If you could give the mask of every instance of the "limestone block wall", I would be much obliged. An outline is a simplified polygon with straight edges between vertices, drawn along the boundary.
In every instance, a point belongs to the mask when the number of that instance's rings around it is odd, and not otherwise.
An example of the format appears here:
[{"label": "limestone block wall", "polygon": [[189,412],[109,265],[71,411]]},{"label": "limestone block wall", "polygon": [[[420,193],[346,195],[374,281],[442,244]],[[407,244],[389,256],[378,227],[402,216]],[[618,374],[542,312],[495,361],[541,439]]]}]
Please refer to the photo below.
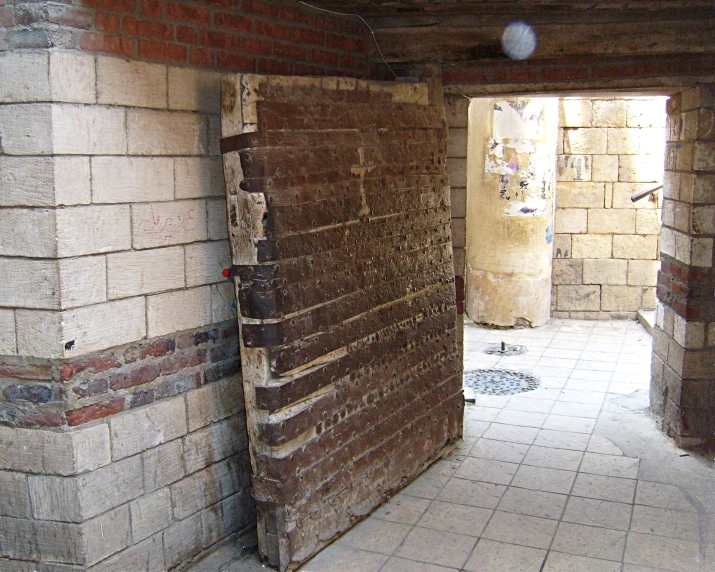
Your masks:
[{"label": "limestone block wall", "polygon": [[633,318],[639,309],[654,309],[656,277],[659,266],[660,200],[655,197],[632,203],[629,198],[635,192],[653,187],[662,182],[665,139],[665,98],[609,98],[565,98],[561,100],[560,129],[552,286],[552,316],[587,319]]}]

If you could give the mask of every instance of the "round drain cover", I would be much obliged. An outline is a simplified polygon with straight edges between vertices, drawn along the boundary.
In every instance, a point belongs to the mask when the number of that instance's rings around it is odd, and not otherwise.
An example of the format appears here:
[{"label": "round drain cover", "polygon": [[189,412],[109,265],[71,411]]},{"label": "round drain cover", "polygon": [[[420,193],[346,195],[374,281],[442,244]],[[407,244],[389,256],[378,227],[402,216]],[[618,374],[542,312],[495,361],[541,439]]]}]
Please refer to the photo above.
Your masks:
[{"label": "round drain cover", "polygon": [[536,389],[539,385],[539,378],[527,372],[493,368],[485,369],[468,370],[464,372],[464,385],[472,389],[476,394],[499,395],[508,395],[520,393]]},{"label": "round drain cover", "polygon": [[503,342],[498,344],[490,344],[485,347],[484,353],[496,355],[509,356],[519,355],[524,354],[527,350],[526,346],[520,345],[511,345]]}]

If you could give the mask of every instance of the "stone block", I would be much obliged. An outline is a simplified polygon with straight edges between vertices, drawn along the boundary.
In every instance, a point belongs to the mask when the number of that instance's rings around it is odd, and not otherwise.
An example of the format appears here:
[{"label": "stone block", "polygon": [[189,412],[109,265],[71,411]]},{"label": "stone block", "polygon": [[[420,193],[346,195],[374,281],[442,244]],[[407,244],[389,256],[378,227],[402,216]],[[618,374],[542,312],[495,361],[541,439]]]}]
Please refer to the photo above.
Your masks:
[{"label": "stone block", "polygon": [[186,394],[188,418],[188,428],[191,432],[244,410],[243,388],[239,375],[210,384]]},{"label": "stone block", "polygon": [[125,300],[113,301],[91,306],[87,306],[64,311],[62,315],[63,326],[62,331],[63,357],[69,357],[106,349],[141,339],[146,335],[145,306],[143,298],[130,298]]},{"label": "stone block", "polygon": [[165,570],[164,558],[161,533],[137,544],[132,545],[125,550],[97,564],[92,568],[92,572],[114,572],[128,570],[145,570],[149,571],[158,570]]},{"label": "stone block", "polygon": [[49,155],[53,152],[52,135],[52,113],[50,104],[21,104],[10,106],[6,105],[0,106],[0,136],[2,137],[3,153],[7,155]]},{"label": "stone block", "polygon": [[104,256],[85,257],[59,260],[60,308],[65,309],[100,303],[107,300],[107,289],[106,280],[107,274],[106,261]]},{"label": "stone block", "polygon": [[51,358],[60,357],[62,350],[60,344],[60,313],[53,311],[29,310],[23,310],[17,309],[15,315],[17,353],[24,356],[44,357]]},{"label": "stone block", "polygon": [[552,262],[552,284],[557,285],[567,284],[572,285],[578,285],[583,284],[583,260],[575,259],[554,259]]},{"label": "stone block", "polygon": [[[693,177],[693,196],[690,202],[699,203],[715,203],[715,175],[697,174],[698,175]],[[684,197],[682,200],[686,200]]]},{"label": "stone block", "polygon": [[557,180],[560,181],[573,182],[571,181],[583,182],[592,180],[592,163],[590,155],[559,155],[557,165],[558,169],[557,174]]},{"label": "stone block", "polygon": [[[694,266],[707,268],[713,266],[714,239],[710,238],[697,238],[692,240],[690,262]],[[677,256],[677,243],[676,245],[676,258]]]},{"label": "stone block", "polygon": [[34,522],[29,519],[23,519],[0,516],[0,557],[22,560],[38,560],[40,556],[34,528]]},{"label": "stone block", "polygon": [[80,256],[123,250],[128,250],[131,246],[131,234],[130,207],[126,205],[93,205],[60,209],[56,212],[57,238],[57,255],[61,258]]},{"label": "stone block", "polygon": [[92,197],[94,203],[112,203],[170,201],[174,199],[174,184],[173,161],[169,158],[106,157],[94,157],[92,161]]},{"label": "stone block", "polygon": [[600,308],[600,287],[593,285],[562,285],[557,287],[557,307],[559,311],[598,311]]},{"label": "stone block", "polygon": [[664,158],[665,146],[665,134],[664,129],[660,128],[649,129],[648,127],[643,129],[639,129],[639,149],[641,154],[652,155],[656,155],[660,158]]},{"label": "stone block", "polygon": [[627,101],[627,127],[665,127],[666,114],[665,109],[666,97],[656,97],[658,98],[636,99]]},{"label": "stone block", "polygon": [[201,111],[218,115],[221,111],[221,74],[218,72],[170,66],[168,69],[169,109],[193,111]]},{"label": "stone block", "polygon": [[564,98],[559,101],[559,127],[589,127],[593,124],[592,103],[589,99],[575,98]]},{"label": "stone block", "polygon": [[612,235],[573,235],[572,240],[572,258],[586,258],[603,259],[612,257]]},{"label": "stone block", "polygon": [[0,102],[7,103],[17,103],[49,100],[50,93],[48,77],[49,71],[48,52],[2,52],[0,56],[0,77],[4,78],[0,86]]},{"label": "stone block", "polygon": [[90,167],[90,161],[88,157],[54,157],[54,173],[55,203],[58,205],[70,205],[87,204],[91,202]]},{"label": "stone block", "polygon": [[655,183],[662,181],[664,168],[662,157],[647,155],[621,155],[619,158],[619,181],[624,182],[650,182]]},{"label": "stone block", "polygon": [[638,154],[640,151],[640,130],[636,129],[622,128],[613,128],[608,130],[608,138],[607,153],[611,155],[627,155]]},{"label": "stone block", "polygon": [[159,108],[167,108],[167,66],[147,62],[133,61],[118,58],[99,56],[97,60],[97,95],[99,104],[136,107]]},{"label": "stone block", "polygon": [[89,106],[69,104],[54,104],[51,109],[52,117],[52,129],[53,151],[58,154],[79,155],[120,155],[125,153],[127,146],[125,126],[125,109],[100,106]]},{"label": "stone block", "polygon": [[454,218],[451,221],[452,241],[453,247],[458,248],[462,248],[466,247],[466,219]]},{"label": "stone block", "polygon": [[41,157],[22,157],[0,156],[0,206],[30,206],[34,207],[54,205],[54,189],[53,162],[51,158]]},{"label": "stone block", "polygon": [[450,128],[455,127],[467,128],[468,124],[468,111],[471,100],[460,96],[445,97],[444,100],[447,122],[447,124]]},{"label": "stone block", "polygon": [[613,235],[613,257],[632,260],[637,260],[644,259],[653,260],[657,259],[658,237],[653,235],[639,236],[641,235]]},{"label": "stone block", "polygon": [[572,234],[558,234],[554,236],[553,255],[554,259],[567,259],[572,257],[571,247],[572,247]]},{"label": "stone block", "polygon": [[0,274],[3,278],[0,282],[0,299],[4,306],[18,308],[59,309],[60,289],[58,265],[56,260],[36,260],[24,258],[0,258]]},{"label": "stone block", "polygon": [[618,128],[626,126],[627,112],[627,106],[626,101],[620,100],[592,100],[593,127],[613,127]]},{"label": "stone block", "polygon": [[[710,205],[708,206],[694,206],[692,209],[692,233],[699,235],[715,235],[715,205]],[[689,204],[685,207],[688,208]]]},{"label": "stone block", "polygon": [[38,476],[30,475],[29,480],[29,489],[33,507],[33,515],[36,519],[80,523],[84,520],[80,503],[77,478],[49,476]]},{"label": "stone block", "polygon": [[583,233],[587,232],[587,209],[562,208],[556,209],[554,228],[556,233],[560,234],[565,233]]},{"label": "stone block", "polygon": [[467,158],[467,152],[468,130],[465,128],[450,128],[448,132],[448,138],[447,157],[454,158]]},{"label": "stone block", "polygon": [[608,130],[604,128],[590,129],[592,128],[586,128],[582,129],[569,129],[564,131],[564,154],[607,154],[607,134]]},{"label": "stone block", "polygon": [[109,428],[107,424],[100,424],[95,426],[85,427],[72,431],[70,434],[72,443],[73,459],[73,473],[82,473],[86,471],[92,471],[109,464],[111,460]]},{"label": "stone block", "polygon": [[185,287],[184,271],[184,251],[181,246],[111,254],[107,256],[107,292],[110,299],[122,298],[177,289]]},{"label": "stone block", "polygon": [[55,240],[56,214],[53,209],[39,209],[9,208],[3,210],[0,219],[0,256],[18,256],[34,258],[54,258],[57,252]]},{"label": "stone block", "polygon": [[707,346],[710,347],[715,347],[715,322],[711,322],[708,326],[707,331]]},{"label": "stone block", "polygon": [[228,419],[215,423],[187,435],[184,439],[184,461],[187,473],[190,474],[240,452],[246,449],[248,445],[248,438],[245,417],[241,413]]},{"label": "stone block", "polygon": [[93,55],[84,53],[51,51],[49,55],[49,73],[51,97],[53,101],[59,102],[82,103],[91,104],[96,102],[96,86],[95,59]]},{"label": "stone block", "polygon": [[144,471],[143,475],[144,491],[148,493],[168,485],[181,479],[185,474],[183,463],[182,444],[180,440],[176,440],[145,451],[142,455],[143,467]]},{"label": "stone block", "polygon": [[204,116],[193,113],[144,110],[127,110],[128,149],[129,155],[205,155],[209,152],[208,139],[208,119]]},{"label": "stone block", "polygon": [[81,525],[61,522],[43,521],[37,521],[35,525],[35,537],[41,553],[40,558],[44,561],[66,564],[83,564],[87,561],[86,545],[84,544]]},{"label": "stone block", "polygon": [[130,533],[129,510],[127,506],[122,506],[87,522],[82,525],[83,538],[86,549],[86,563],[90,566],[124,549],[130,545]]},{"label": "stone block", "polygon": [[227,241],[215,241],[186,245],[185,250],[186,286],[191,287],[225,281],[221,273],[222,269],[230,267],[231,261],[229,246]]},{"label": "stone block", "polygon": [[674,338],[677,343],[684,348],[689,349],[700,349],[706,346],[706,324],[702,322],[689,321],[677,314],[674,320]]},{"label": "stone block", "polygon": [[447,173],[450,179],[450,185],[454,187],[467,187],[467,158],[447,158]]},{"label": "stone block", "polygon": [[[689,171],[693,169],[694,162],[694,154],[695,148],[692,143],[682,143],[674,147],[676,155],[676,161],[675,168],[680,171]],[[669,168],[671,168],[672,162],[670,155],[667,159]]]},{"label": "stone block", "polygon": [[658,206],[657,202],[653,201],[649,198],[642,199],[636,202],[632,202],[630,197],[634,194],[638,192],[650,189],[657,185],[656,183],[642,183],[638,184],[617,182],[619,183],[613,183],[613,190],[612,207],[622,209],[628,208],[635,209],[651,209],[655,210]]},{"label": "stone block", "polygon": [[592,155],[592,181],[614,182],[618,181],[618,157],[613,155]]},{"label": "stone block", "polygon": [[610,285],[604,285],[601,290],[601,309],[605,311],[619,311],[632,312],[640,309],[642,300],[642,288],[634,286]]},{"label": "stone block", "polygon": [[690,205],[678,202],[666,200],[664,203],[663,215],[665,224],[687,234],[691,231],[690,220]]},{"label": "stone block", "polygon": [[175,523],[163,532],[163,540],[166,570],[172,568],[181,563],[185,562],[202,550],[201,514],[197,513],[186,519]]},{"label": "stone block", "polygon": [[557,184],[556,201],[557,208],[604,208],[605,183],[583,182],[562,182]]},{"label": "stone block", "polygon": [[227,203],[225,199],[213,200],[206,200],[207,210],[208,240],[222,240],[228,238]]},{"label": "stone block", "polygon": [[225,197],[225,188],[222,162],[220,158],[198,157],[183,157],[174,159],[174,172],[176,199],[183,199],[211,197]]},{"label": "stone block", "polygon": [[641,309],[648,310],[654,310],[656,306],[657,302],[657,291],[655,287],[644,287],[642,297],[642,304]]},{"label": "stone block", "polygon": [[31,518],[29,491],[27,480],[27,475],[18,472],[0,471],[0,489],[3,493],[0,497],[0,516],[7,516],[21,518]]},{"label": "stone block", "polygon": [[628,261],[624,260],[602,259],[587,259],[583,261],[583,284],[592,284],[623,285],[627,284]]},{"label": "stone block", "polygon": [[172,521],[172,515],[171,496],[168,488],[163,488],[153,493],[140,498],[130,504],[132,536],[134,543],[137,543],[168,527]]},{"label": "stone block", "polygon": [[588,209],[588,232],[592,234],[600,234],[631,233],[635,232],[635,211],[632,209]]},{"label": "stone block", "polygon": [[628,285],[654,287],[657,283],[657,273],[660,268],[660,260],[630,260],[628,263]]},{"label": "stone block", "polygon": [[640,209],[636,211],[636,234],[659,234],[661,225],[660,216],[660,210],[650,210]]},{"label": "stone block", "polygon": [[200,287],[191,289],[147,297],[147,313],[148,337],[153,338],[188,329],[197,328],[209,324],[211,320],[211,296],[209,287]]},{"label": "stone block", "polygon": [[109,423],[112,448],[112,459],[116,460],[133,455],[175,439],[187,433],[187,427],[185,409],[185,403],[183,397],[178,397],[160,401],[151,405],[117,415],[112,418]]},{"label": "stone block", "polygon": [[[15,328],[15,314],[13,310],[5,309],[0,309],[0,355],[13,355],[17,353],[17,348]],[[4,300],[5,299],[0,293],[0,297]]]},{"label": "stone block", "polygon": [[132,212],[132,244],[135,249],[145,249],[206,240],[207,234],[207,224],[206,205],[203,200],[188,200],[172,202],[136,204],[131,206]]},{"label": "stone block", "polygon": [[466,207],[467,193],[465,188],[456,188],[452,187],[450,191],[451,213],[453,218],[466,218]]},{"label": "stone block", "polygon": [[170,487],[175,519],[181,520],[225,498],[234,494],[240,490],[239,472],[236,466],[237,458],[233,457],[188,476]]}]

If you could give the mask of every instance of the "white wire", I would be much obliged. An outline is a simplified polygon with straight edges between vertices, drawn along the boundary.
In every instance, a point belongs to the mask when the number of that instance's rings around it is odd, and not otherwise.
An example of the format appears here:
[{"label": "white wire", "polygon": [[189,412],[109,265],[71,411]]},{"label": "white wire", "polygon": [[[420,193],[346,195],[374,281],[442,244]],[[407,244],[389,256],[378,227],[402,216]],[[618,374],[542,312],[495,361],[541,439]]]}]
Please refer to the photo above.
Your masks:
[{"label": "white wire", "polygon": [[355,17],[361,20],[364,25],[370,30],[372,37],[374,43],[383,62],[396,79],[398,76],[387,62],[377,41],[374,30],[372,28],[368,23],[361,15],[353,13],[344,13],[331,10],[312,5],[304,1],[299,0],[299,3],[313,9],[335,15]]}]

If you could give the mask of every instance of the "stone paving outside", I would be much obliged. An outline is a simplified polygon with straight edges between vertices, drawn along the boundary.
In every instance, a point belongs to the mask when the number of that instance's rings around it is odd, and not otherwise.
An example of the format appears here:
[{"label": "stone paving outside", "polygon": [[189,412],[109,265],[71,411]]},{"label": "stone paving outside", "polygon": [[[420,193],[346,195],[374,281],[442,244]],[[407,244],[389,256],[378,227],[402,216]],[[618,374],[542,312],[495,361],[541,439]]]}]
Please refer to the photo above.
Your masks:
[{"label": "stone paving outside", "polygon": [[[553,320],[541,328],[502,331],[480,328],[470,322],[465,325],[465,370],[486,367],[527,370],[541,377],[539,389],[512,396],[476,396],[476,404],[466,406],[463,442],[373,514],[301,567],[300,572],[550,572],[565,571],[584,572],[715,571],[715,471],[711,460],[680,449],[660,433],[647,411],[650,371],[651,337],[639,323],[628,321]],[[251,572],[265,569],[255,556],[241,556],[235,546],[223,549],[191,568],[195,572]],[[487,344],[504,341],[528,346],[527,354],[511,357],[490,356],[482,352]]]}]

